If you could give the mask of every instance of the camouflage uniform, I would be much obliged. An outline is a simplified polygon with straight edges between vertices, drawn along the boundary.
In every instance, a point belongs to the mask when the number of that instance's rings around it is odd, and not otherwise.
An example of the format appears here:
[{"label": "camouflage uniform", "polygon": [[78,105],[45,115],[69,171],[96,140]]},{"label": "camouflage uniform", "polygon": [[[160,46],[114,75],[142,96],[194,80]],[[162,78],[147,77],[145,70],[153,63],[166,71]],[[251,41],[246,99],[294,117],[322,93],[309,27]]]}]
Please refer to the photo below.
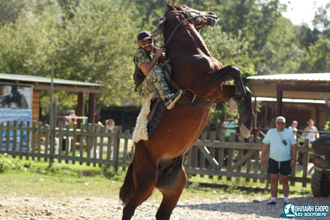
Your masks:
[{"label": "camouflage uniform", "polygon": [[146,77],[141,69],[141,64],[150,62],[153,58],[154,57],[154,53],[148,53],[143,49],[140,46],[136,51],[134,55],[133,59],[135,66],[135,71],[133,77],[136,85],[135,89],[141,97],[146,98],[153,92],[158,91],[162,99],[165,100],[165,99],[171,92],[165,79],[164,75],[163,70],[160,66],[156,65],[153,67],[147,76]]}]

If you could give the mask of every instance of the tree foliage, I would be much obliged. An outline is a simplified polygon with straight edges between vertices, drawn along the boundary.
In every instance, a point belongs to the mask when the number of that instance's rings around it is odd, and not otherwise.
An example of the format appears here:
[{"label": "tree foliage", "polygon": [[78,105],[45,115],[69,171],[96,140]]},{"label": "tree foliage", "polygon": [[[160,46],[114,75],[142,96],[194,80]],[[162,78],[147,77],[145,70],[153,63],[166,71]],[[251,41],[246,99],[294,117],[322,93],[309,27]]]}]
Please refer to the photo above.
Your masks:
[{"label": "tree foliage", "polygon": [[19,16],[22,12],[22,10],[25,6],[25,2],[20,0],[15,0],[7,1],[4,0],[0,1],[0,26],[2,26],[6,23],[15,23]]},{"label": "tree foliage", "polygon": [[[4,73],[14,73],[50,77],[51,69],[51,59],[55,61],[54,72],[56,78],[99,83],[104,85],[97,101],[99,106],[130,104],[138,104],[142,101],[133,90],[134,86],[132,76],[134,66],[132,60],[132,56],[136,48],[136,35],[142,30],[153,30],[166,9],[165,5],[162,0],[101,0],[97,1],[85,0],[13,0],[0,2],[0,71]],[[201,32],[204,39],[212,55],[225,65],[235,65],[239,67],[244,79],[247,75],[304,72],[329,72],[329,57],[330,25],[328,11],[330,4],[320,7],[316,13],[313,23],[314,29],[310,28],[306,25],[296,26],[281,15],[286,9],[286,5],[280,4],[279,0],[242,0],[238,1],[224,0],[205,1],[197,0],[179,0],[176,4],[185,4],[198,10],[208,10],[218,14],[219,20],[213,30],[208,29]],[[76,105],[75,94],[62,92],[57,92],[60,111],[66,111]],[[43,92],[42,108],[47,109],[49,99],[48,92]],[[224,109],[223,104],[216,109]]]}]

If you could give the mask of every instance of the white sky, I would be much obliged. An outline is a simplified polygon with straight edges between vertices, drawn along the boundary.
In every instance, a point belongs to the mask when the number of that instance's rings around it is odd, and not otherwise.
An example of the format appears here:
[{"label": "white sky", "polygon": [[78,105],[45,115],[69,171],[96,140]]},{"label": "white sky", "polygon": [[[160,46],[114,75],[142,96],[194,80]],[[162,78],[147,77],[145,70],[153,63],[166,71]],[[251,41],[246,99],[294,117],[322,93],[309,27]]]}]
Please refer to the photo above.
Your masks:
[{"label": "white sky", "polygon": [[[297,25],[301,25],[302,22],[307,23],[311,29],[312,27],[312,21],[314,17],[316,11],[318,7],[327,5],[326,4],[326,3],[330,3],[330,0],[280,0],[280,3],[288,5],[287,12],[282,14],[284,17],[289,18],[292,22],[293,24]],[[291,2],[291,4],[288,3]]]}]

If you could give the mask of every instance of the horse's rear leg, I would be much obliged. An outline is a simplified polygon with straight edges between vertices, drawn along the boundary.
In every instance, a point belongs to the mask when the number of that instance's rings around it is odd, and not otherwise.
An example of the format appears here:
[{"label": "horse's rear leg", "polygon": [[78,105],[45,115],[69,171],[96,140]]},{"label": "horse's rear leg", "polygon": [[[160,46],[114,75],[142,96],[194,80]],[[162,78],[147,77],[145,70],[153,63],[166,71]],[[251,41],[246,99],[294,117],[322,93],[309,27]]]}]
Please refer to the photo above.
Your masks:
[{"label": "horse's rear leg", "polygon": [[172,171],[167,175],[162,176],[158,181],[156,187],[159,191],[161,191],[163,195],[163,199],[159,209],[158,210],[156,215],[156,219],[159,220],[169,220],[172,212],[174,208],[175,208],[184,188],[187,182],[187,177],[185,172],[181,164],[178,164],[172,168]]},{"label": "horse's rear leg", "polygon": [[229,75],[233,77],[235,85],[235,90],[234,97],[232,97],[229,101],[229,106],[232,113],[237,109],[240,104],[241,100],[244,98],[246,93],[244,85],[242,80],[240,71],[237,67],[233,66],[229,66],[224,68],[228,68],[229,69],[224,71],[229,72]]},{"label": "horse's rear leg", "polygon": [[245,97],[244,98],[245,106],[244,121],[241,125],[240,130],[241,134],[246,138],[248,138],[250,135],[252,128],[252,121],[254,117],[254,114],[252,104],[252,94],[248,87],[245,87],[246,93]]},{"label": "horse's rear leg", "polygon": [[[245,107],[245,111],[243,117],[243,121],[244,121],[241,125],[240,130],[241,134],[247,139],[250,135],[252,128],[252,121],[254,117],[253,109],[252,104],[252,94],[248,87],[245,87],[245,89],[246,93],[244,97]],[[236,88],[232,85],[225,85],[227,84],[223,85],[223,88],[220,93],[217,101],[221,101],[230,99],[235,96],[234,95],[235,91]]]},{"label": "horse's rear leg", "polygon": [[206,84],[215,84],[210,86],[210,87],[214,87],[214,88],[219,86],[219,83],[224,82],[227,78],[231,76],[234,79],[235,87],[234,95],[230,98],[229,102],[230,110],[233,112],[237,109],[240,104],[240,103],[245,96],[246,93],[244,85],[242,80],[240,70],[236,67],[231,65],[223,68],[213,73],[208,74],[207,76],[202,79],[206,80]]},{"label": "horse's rear leg", "polygon": [[134,184],[136,188],[134,194],[128,203],[124,208],[123,213],[122,220],[130,220],[134,213],[136,208],[153,193],[155,185],[157,181],[157,167],[150,156],[149,152],[145,148],[145,147],[140,145],[136,149],[133,164],[133,174]]}]

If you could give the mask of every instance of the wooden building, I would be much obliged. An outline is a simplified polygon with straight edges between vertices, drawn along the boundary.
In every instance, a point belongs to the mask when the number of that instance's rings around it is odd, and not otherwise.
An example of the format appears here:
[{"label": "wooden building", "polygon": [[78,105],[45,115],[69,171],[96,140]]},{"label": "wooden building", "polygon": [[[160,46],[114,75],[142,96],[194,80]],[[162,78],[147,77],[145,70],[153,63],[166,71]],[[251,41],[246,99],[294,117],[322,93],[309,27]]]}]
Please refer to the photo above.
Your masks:
[{"label": "wooden building", "polygon": [[[76,113],[77,116],[85,116],[85,97],[87,93],[89,97],[89,105],[88,122],[95,123],[96,99],[96,94],[101,92],[102,84],[74,81],[70,80],[58,79],[53,78],[53,91],[60,91],[77,92],[77,99],[78,103]],[[23,86],[31,86],[33,92],[32,99],[32,120],[39,122],[41,90],[51,90],[51,78],[43,77],[28,75],[10,74],[6,74],[0,73],[0,83],[3,84]]]},{"label": "wooden building", "polygon": [[307,74],[284,74],[274,75],[252,76],[248,77],[248,85],[254,97],[255,103],[259,99],[261,106],[261,112],[259,112],[255,118],[255,128],[274,127],[274,120],[276,117],[281,115],[286,117],[288,127],[293,120],[298,120],[300,130],[301,129],[307,126],[307,121],[312,118],[315,122],[315,125],[323,131],[326,120],[325,113],[330,107],[329,98],[330,100],[330,73],[311,73]]},{"label": "wooden building", "polygon": [[[295,119],[298,123],[298,130],[303,130],[307,126],[307,122],[310,118],[314,120],[319,130],[323,130],[325,125],[326,120],[325,113],[328,108],[325,104],[325,101],[319,100],[292,99],[287,99],[283,98],[282,101],[282,115],[286,118],[288,127]],[[271,98],[257,97],[256,99],[260,106],[260,111],[257,115],[256,126],[258,128],[264,128],[266,129],[274,127],[276,115],[275,116],[276,108],[276,98]]]}]

